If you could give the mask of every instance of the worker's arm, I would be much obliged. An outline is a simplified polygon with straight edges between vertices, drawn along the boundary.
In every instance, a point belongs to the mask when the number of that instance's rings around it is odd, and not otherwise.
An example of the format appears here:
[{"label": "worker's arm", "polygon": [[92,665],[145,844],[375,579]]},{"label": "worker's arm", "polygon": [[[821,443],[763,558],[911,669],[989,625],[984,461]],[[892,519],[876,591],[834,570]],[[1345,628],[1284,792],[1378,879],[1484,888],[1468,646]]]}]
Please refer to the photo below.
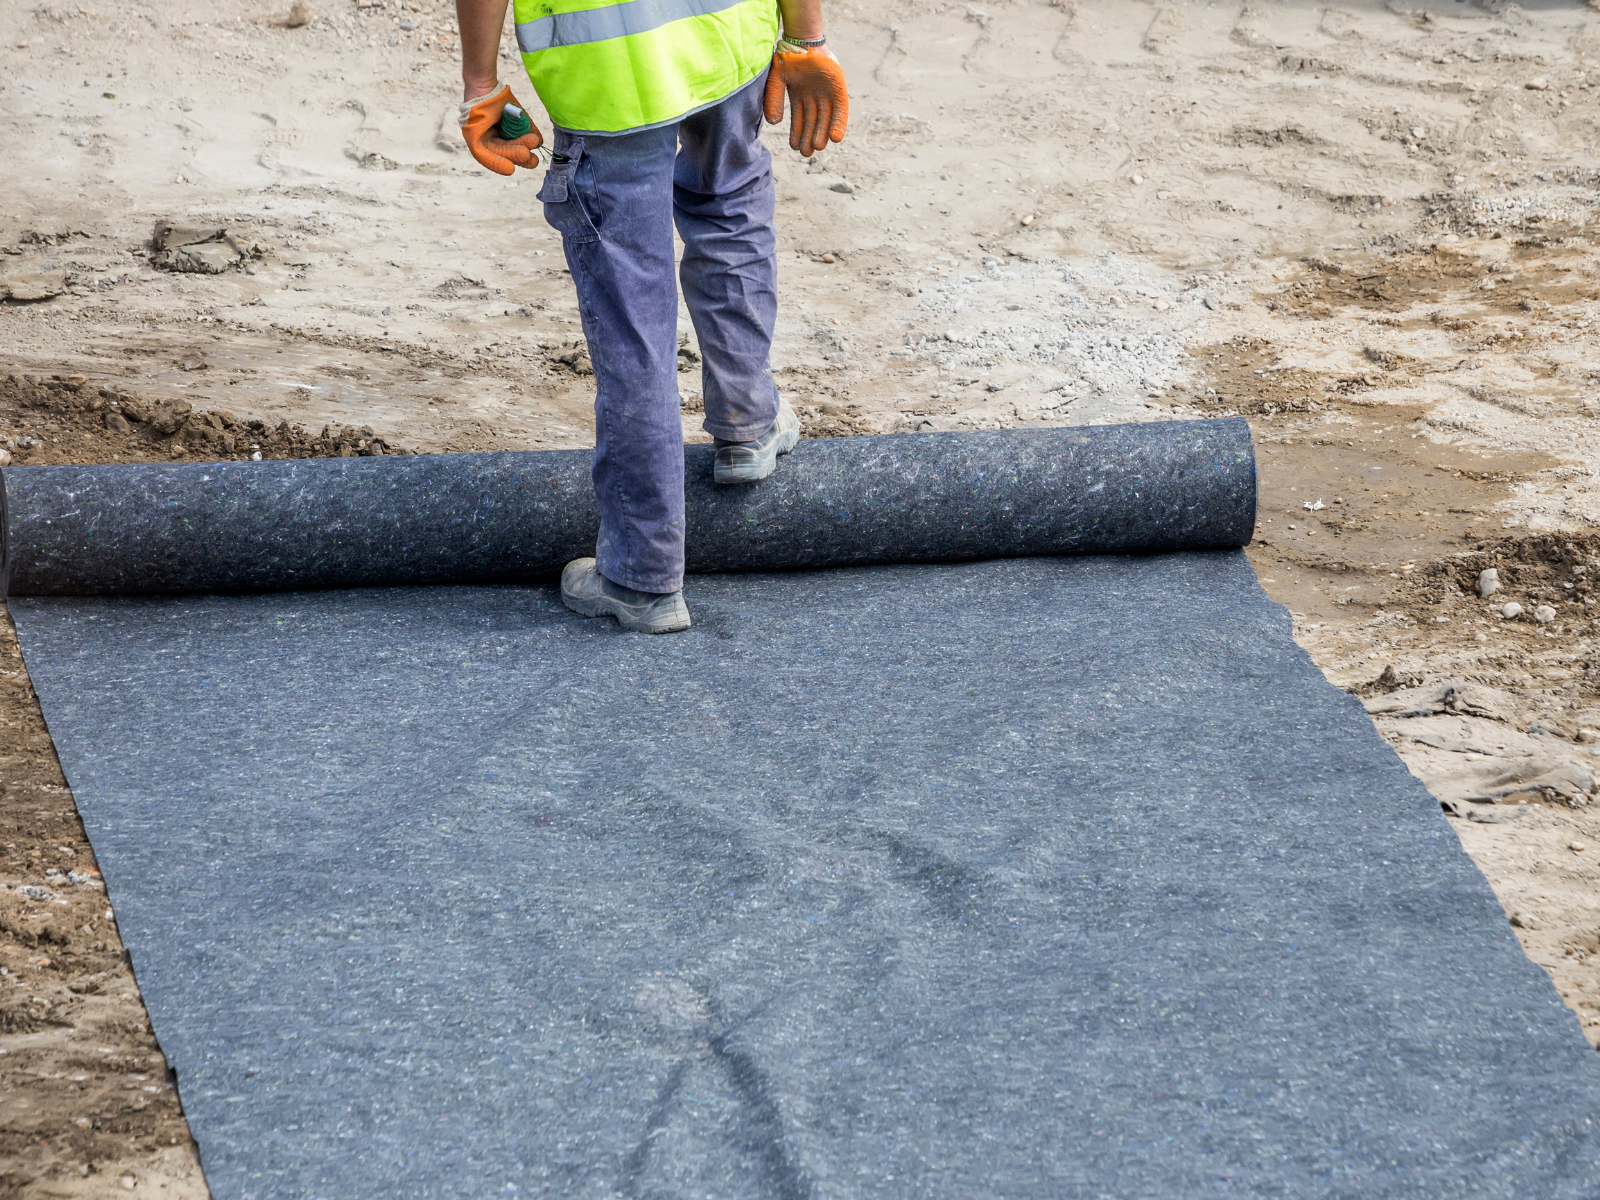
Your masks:
[{"label": "worker's arm", "polygon": [[536,126],[527,134],[508,141],[499,134],[499,123],[506,104],[518,104],[509,87],[499,85],[497,69],[500,42],[508,0],[455,0],[462,51],[463,102],[460,123],[469,151],[482,166],[505,176],[513,173],[515,166],[533,167],[537,160],[535,151],[542,143],[542,136]]},{"label": "worker's arm", "polygon": [[821,8],[821,0],[780,0],[779,6],[782,17],[784,33],[793,38],[801,40],[814,40],[824,36]]},{"label": "worker's arm", "polygon": [[[782,41],[774,55],[764,95],[764,110],[767,121],[776,125],[782,118],[787,97],[791,121],[789,145],[807,156],[845,137],[848,118],[848,93],[842,69],[826,45],[796,46]],[[812,43],[824,37],[820,0],[778,0],[786,38]]]},{"label": "worker's arm", "polygon": [[508,0],[455,0],[462,52],[463,101],[471,101],[498,91],[497,63]]}]

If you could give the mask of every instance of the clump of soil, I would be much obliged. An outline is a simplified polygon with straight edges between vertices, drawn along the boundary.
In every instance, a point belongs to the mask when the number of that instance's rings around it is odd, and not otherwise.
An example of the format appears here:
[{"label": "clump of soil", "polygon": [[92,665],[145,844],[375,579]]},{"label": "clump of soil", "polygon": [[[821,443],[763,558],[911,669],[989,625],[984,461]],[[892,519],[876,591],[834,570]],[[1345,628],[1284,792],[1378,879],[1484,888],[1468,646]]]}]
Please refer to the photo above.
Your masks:
[{"label": "clump of soil", "polygon": [[365,428],[325,425],[318,433],[284,420],[274,423],[217,410],[196,411],[184,398],[148,398],[123,389],[93,384],[81,375],[10,375],[0,377],[0,445],[17,465],[49,465],[86,462],[142,462],[196,459],[212,461],[409,454],[415,452]]},{"label": "clump of soil", "polygon": [[804,438],[824,438],[854,436],[879,431],[859,404],[814,398],[808,402],[803,399],[794,405],[800,420],[800,435]]},{"label": "clump of soil", "polygon": [[[1523,609],[1515,618],[1500,618],[1500,624],[1535,629],[1547,623],[1557,632],[1600,631],[1594,622],[1600,610],[1595,584],[1600,578],[1600,534],[1560,533],[1491,538],[1476,543],[1473,549],[1445,559],[1421,564],[1407,574],[1402,584],[1392,591],[1388,604],[1405,608],[1428,620],[1447,613],[1444,607],[1463,598],[1479,600],[1478,581],[1484,570],[1496,570],[1499,587],[1491,596],[1497,606],[1515,602]],[[1549,606],[1557,613],[1552,622],[1539,623],[1533,614],[1539,606]],[[1595,683],[1600,691],[1600,676],[1588,675]]]},{"label": "clump of soil", "polygon": [[1278,347],[1268,341],[1242,334],[1225,343],[1193,347],[1190,352],[1200,375],[1200,382],[1175,386],[1162,400],[1164,404],[1195,409],[1193,415],[1202,417],[1251,416],[1274,416],[1281,413],[1320,413],[1329,407],[1325,394],[1328,389],[1342,390],[1343,380],[1331,380],[1314,372],[1280,366]]},{"label": "clump of soil", "polygon": [[1490,313],[1520,313],[1600,299],[1600,283],[1583,270],[1583,254],[1576,252],[1553,253],[1549,237],[1502,238],[1499,232],[1468,243],[1399,250],[1385,258],[1336,262],[1313,256],[1303,260],[1305,275],[1263,298],[1268,310],[1288,316],[1327,320],[1342,310],[1401,311],[1412,305],[1462,301],[1469,296]]}]

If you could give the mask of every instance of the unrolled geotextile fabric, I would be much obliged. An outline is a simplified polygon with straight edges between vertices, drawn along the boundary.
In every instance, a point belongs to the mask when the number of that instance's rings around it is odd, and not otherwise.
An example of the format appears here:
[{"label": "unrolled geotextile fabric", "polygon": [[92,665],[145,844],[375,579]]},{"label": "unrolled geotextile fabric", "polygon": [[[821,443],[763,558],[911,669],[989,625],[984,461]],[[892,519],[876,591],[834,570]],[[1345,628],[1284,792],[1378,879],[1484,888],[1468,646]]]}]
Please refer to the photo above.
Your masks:
[{"label": "unrolled geotextile fabric", "polygon": [[[1239,426],[1043,432],[1126,448],[1186,436],[1194,455],[1137,498],[1189,526],[1157,525],[1148,554],[1125,531],[1135,505],[1083,515],[1118,474],[1078,458],[1048,497],[1020,464],[1049,439],[919,437],[802,446],[774,477],[752,544],[811,546],[806,562],[733,559],[686,584],[691,630],[658,639],[566,612],[539,557],[575,552],[556,536],[524,561],[528,581],[110,595],[101,585],[131,567],[73,566],[70,541],[24,538],[8,471],[13,579],[76,579],[86,594],[12,596],[28,665],[217,1197],[1591,1197],[1600,1193],[1600,1064],[1430,798],[1378,738],[1358,702],[1327,685],[1236,548],[1184,549],[1176,527],[1238,547],[1250,526],[1207,523],[1254,497],[1248,444]],[[818,531],[869,513],[860,542],[840,538],[874,566],[830,566]],[[880,501],[849,502],[852,470],[871,463]],[[224,540],[206,543],[215,562],[248,562]],[[913,564],[893,563],[893,530],[903,526]],[[917,476],[932,454],[963,469]],[[569,513],[588,484],[568,470]]]}]

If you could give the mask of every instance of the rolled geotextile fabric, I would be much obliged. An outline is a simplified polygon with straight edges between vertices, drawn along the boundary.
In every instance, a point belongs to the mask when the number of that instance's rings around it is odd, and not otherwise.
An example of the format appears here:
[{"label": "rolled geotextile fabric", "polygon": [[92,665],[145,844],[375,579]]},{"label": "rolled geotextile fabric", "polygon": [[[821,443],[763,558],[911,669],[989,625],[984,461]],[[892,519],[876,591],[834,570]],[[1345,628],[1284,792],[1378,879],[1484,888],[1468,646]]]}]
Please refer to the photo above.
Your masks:
[{"label": "rolled geotextile fabric", "polygon": [[[551,578],[567,561],[593,553],[599,520],[589,475],[593,452],[585,450],[222,463],[21,467],[0,472],[0,522],[6,591],[11,595],[232,592],[381,585],[507,582]],[[692,572],[775,570],[1090,553],[1127,553],[1239,547],[1250,540],[1255,518],[1255,467],[1248,425],[1235,419],[1056,429],[891,435],[803,441],[761,484],[720,488],[711,481],[712,446],[686,447],[688,568]]]}]

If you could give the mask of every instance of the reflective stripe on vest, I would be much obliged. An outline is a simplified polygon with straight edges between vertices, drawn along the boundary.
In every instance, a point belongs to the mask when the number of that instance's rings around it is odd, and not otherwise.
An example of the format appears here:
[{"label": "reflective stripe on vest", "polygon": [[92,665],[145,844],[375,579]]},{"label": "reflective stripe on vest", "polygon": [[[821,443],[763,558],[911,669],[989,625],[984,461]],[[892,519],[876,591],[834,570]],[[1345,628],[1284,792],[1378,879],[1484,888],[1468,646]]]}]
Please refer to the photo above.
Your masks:
[{"label": "reflective stripe on vest", "polygon": [[615,133],[667,123],[714,103],[756,78],[770,61],[779,26],[776,0],[628,0],[610,4],[581,0],[515,0],[517,38],[530,79],[556,126],[578,133]]}]

